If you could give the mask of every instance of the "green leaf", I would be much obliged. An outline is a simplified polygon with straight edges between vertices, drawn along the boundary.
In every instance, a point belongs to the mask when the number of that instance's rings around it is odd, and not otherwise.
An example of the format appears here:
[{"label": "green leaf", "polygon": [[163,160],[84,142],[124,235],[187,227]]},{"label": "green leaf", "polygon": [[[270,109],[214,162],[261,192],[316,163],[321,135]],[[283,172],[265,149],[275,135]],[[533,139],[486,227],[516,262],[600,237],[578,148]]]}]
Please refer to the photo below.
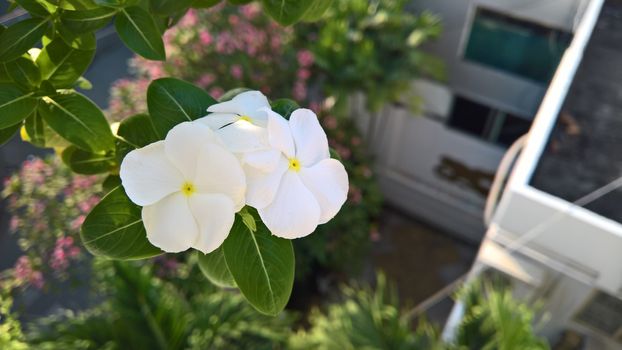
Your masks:
[{"label": "green leaf", "polygon": [[112,17],[116,14],[116,10],[112,8],[102,7],[91,9],[92,10],[72,11],[63,11],[60,16],[61,23],[67,28],[77,33],[81,33],[92,32],[101,28],[105,27]]},{"label": "green leaf", "polygon": [[304,14],[302,20],[309,22],[319,21],[324,14],[333,4],[334,0],[315,0]]},{"label": "green leaf", "polygon": [[14,136],[17,131],[21,128],[22,124],[19,123],[14,125],[7,127],[9,128],[0,129],[0,146],[4,145],[7,142]]},{"label": "green leaf", "polygon": [[39,69],[31,59],[24,57],[20,57],[17,59],[6,63],[6,68],[9,75],[14,82],[23,87],[29,90],[38,87],[41,81],[41,75]]},{"label": "green leaf", "polygon": [[45,32],[48,26],[48,18],[31,18],[15,23],[9,27],[0,34],[0,62],[6,62],[16,59],[33,47],[41,38]]},{"label": "green leaf", "polygon": [[170,15],[186,9],[192,4],[193,0],[150,0],[150,7],[155,14],[162,15]]},{"label": "green leaf", "polygon": [[102,6],[109,7],[118,8],[122,8],[135,5],[139,3],[141,1],[137,0],[94,0],[95,3]]},{"label": "green leaf", "polygon": [[33,17],[46,17],[50,15],[50,14],[47,9],[38,2],[35,0],[13,0],[18,4],[24,9]]},{"label": "green leaf", "polygon": [[25,93],[12,84],[8,83],[0,83],[0,129],[4,129],[20,122],[30,115],[37,105],[37,100],[32,97],[33,93]]},{"label": "green leaf", "polygon": [[[96,48],[97,41],[94,33],[82,33],[76,32],[65,27],[61,24],[56,26],[57,34],[67,45],[75,49],[86,50],[95,50]],[[45,45],[46,47],[49,43]]]},{"label": "green leaf", "polygon": [[191,7],[196,8],[209,8],[217,4],[222,0],[194,0],[191,5]]},{"label": "green leaf", "polygon": [[78,148],[74,146],[69,146],[62,151],[62,161],[73,171],[80,174],[84,174],[88,175],[106,173],[114,169],[117,165],[114,153],[109,151],[108,152],[92,153]]},{"label": "green leaf", "polygon": [[90,0],[62,0],[59,1],[59,5],[57,6],[65,10],[85,10],[97,8],[98,6],[94,1]]},{"label": "green leaf", "polygon": [[263,7],[267,13],[282,25],[290,25],[298,21],[306,12],[310,8],[314,1],[306,0],[307,1],[295,0],[262,0]]},{"label": "green leaf", "polygon": [[83,77],[78,78],[74,86],[75,87],[85,90],[91,90],[93,87],[92,83],[87,79],[82,76]]},{"label": "green leaf", "polygon": [[61,136],[78,147],[88,151],[94,152],[105,151],[114,149],[114,137],[106,120],[101,110],[90,100],[84,96],[76,92],[65,94],[61,94],[43,98],[44,103],[40,103],[39,111],[48,125]]},{"label": "green leaf", "polygon": [[208,254],[204,254],[198,251],[196,252],[199,268],[209,281],[217,286],[225,288],[235,288],[236,284],[230,272],[225,259],[222,246]]},{"label": "green leaf", "polygon": [[153,17],[145,10],[137,6],[133,6],[121,10],[116,17],[115,22],[115,27],[119,36],[126,46],[143,57],[153,60],[165,60],[166,56],[161,34]]},{"label": "green leaf", "polygon": [[284,118],[289,120],[292,112],[300,107],[295,101],[288,99],[279,99],[272,102],[271,105],[272,110],[277,113],[284,117]]},{"label": "green leaf", "polygon": [[24,140],[38,147],[47,148],[58,148],[63,149],[71,145],[70,143],[59,135],[48,125],[47,125],[36,108],[31,115],[24,122],[25,131]]},{"label": "green leaf", "polygon": [[[95,50],[91,49],[84,50],[71,47],[60,38],[56,38],[46,46],[43,49],[37,58],[36,63],[40,68],[43,80],[47,80],[57,88],[70,88],[85,72],[94,58]],[[94,35],[90,34],[91,38]]]},{"label": "green leaf", "polygon": [[162,78],[153,81],[149,86],[147,92],[147,103],[150,115],[156,130],[160,139],[163,139],[170,129],[181,122],[187,121],[191,121],[206,115],[208,107],[216,102],[207,92],[187,82],[172,78]]},{"label": "green leaf", "polygon": [[163,253],[160,249],[151,245],[147,239],[145,229],[141,217],[141,208],[130,201],[121,186],[119,186],[106,195],[93,209],[89,214],[82,225],[81,236],[83,242],[86,247],[93,255],[122,260],[143,259],[159,255]]},{"label": "green leaf", "polygon": [[233,5],[242,5],[247,4],[255,0],[228,0],[229,3]]},{"label": "green leaf", "polygon": [[107,176],[105,180],[103,181],[102,186],[103,191],[107,193],[115,189],[116,187],[121,186],[121,180],[119,175],[114,175],[110,174],[112,175]]},{"label": "green leaf", "polygon": [[283,310],[287,303],[291,294],[294,277],[294,254],[291,241],[273,236],[260,220],[256,221],[257,230],[254,234],[243,222],[241,216],[236,215],[235,223],[228,237],[222,245],[227,266],[241,292],[251,305],[264,314],[276,315]]},{"label": "green leaf", "polygon": [[155,130],[152,120],[147,114],[138,114],[125,119],[120,124],[117,132],[117,136],[121,137],[124,141],[136,148],[140,148],[159,140],[158,135]]},{"label": "green leaf", "polygon": [[0,83],[8,83],[13,82],[13,81],[7,69],[6,64],[7,63],[0,62]]}]

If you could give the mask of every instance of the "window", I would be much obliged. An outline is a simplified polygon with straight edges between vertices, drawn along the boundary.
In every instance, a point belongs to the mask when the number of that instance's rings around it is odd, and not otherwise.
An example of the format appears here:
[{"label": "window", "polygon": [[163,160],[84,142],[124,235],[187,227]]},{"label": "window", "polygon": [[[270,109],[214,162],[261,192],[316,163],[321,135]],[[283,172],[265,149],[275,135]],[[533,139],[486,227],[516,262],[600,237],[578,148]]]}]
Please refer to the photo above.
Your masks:
[{"label": "window", "polygon": [[570,33],[531,22],[515,18],[486,9],[477,8],[464,54],[465,59],[529,79],[546,85],[552,77],[565,50],[568,46],[572,37]]},{"label": "window", "polygon": [[531,122],[515,115],[492,108],[460,96],[456,96],[448,122],[448,126],[483,139],[492,143],[496,143],[506,147],[511,145],[514,141],[524,134],[528,132]]},{"label": "window", "polygon": [[601,291],[597,291],[583,308],[575,316],[576,321],[617,340],[622,343],[622,300],[618,298]]}]

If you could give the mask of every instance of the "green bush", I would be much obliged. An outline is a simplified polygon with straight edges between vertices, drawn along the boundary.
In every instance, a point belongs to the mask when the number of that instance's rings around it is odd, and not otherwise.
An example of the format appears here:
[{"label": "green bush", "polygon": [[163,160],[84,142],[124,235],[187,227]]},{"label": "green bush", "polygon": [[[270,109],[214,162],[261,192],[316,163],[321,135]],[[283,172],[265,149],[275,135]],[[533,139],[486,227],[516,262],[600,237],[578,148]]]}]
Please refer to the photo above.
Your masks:
[{"label": "green bush", "polygon": [[98,261],[97,283],[105,301],[99,306],[87,311],[76,313],[69,311],[64,314],[46,318],[33,325],[27,333],[28,344],[38,349],[167,349],[275,349],[285,342],[291,318],[285,314],[270,317],[259,314],[238,294],[206,285],[203,277],[194,263],[177,265],[172,278],[158,276],[156,268],[151,264],[140,265],[136,263],[122,262]]}]

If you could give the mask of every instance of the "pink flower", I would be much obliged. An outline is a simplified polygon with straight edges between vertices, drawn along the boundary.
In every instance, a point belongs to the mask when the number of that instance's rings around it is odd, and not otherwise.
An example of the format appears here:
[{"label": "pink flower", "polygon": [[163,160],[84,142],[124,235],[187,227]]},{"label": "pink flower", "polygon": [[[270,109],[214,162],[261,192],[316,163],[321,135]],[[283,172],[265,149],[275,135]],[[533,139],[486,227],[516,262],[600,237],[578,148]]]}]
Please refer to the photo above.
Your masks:
[{"label": "pink flower", "polygon": [[250,4],[252,5],[248,5],[240,7],[240,11],[244,17],[245,17],[250,20],[254,19],[259,13],[259,7],[254,4]]},{"label": "pink flower", "polygon": [[20,224],[20,221],[18,217],[16,216],[12,216],[10,220],[9,226],[9,230],[12,232],[18,231],[17,230]]},{"label": "pink flower", "polygon": [[297,59],[300,65],[304,67],[308,67],[312,65],[314,61],[314,57],[313,53],[307,50],[302,50],[297,53]]},{"label": "pink flower", "polygon": [[297,71],[297,77],[302,80],[306,80],[310,77],[311,73],[309,69],[303,68],[302,68]]},{"label": "pink flower", "polygon": [[194,9],[190,9],[182,19],[180,22],[181,27],[182,26],[189,27],[195,26],[198,22],[198,18]]},{"label": "pink flower", "polygon": [[213,41],[213,39],[210,33],[206,31],[201,31],[199,34],[199,36],[200,40],[203,45],[210,45]]},{"label": "pink flower", "polygon": [[294,84],[293,95],[295,99],[300,101],[305,99],[307,95],[307,90],[305,85],[301,82],[297,82]]},{"label": "pink flower", "polygon": [[231,15],[228,17],[228,21],[230,25],[235,27],[236,26],[239,24],[240,20],[238,16],[234,15]]},{"label": "pink flower", "polygon": [[197,84],[205,88],[206,87],[210,85],[215,81],[215,76],[212,74],[208,73],[202,75],[197,82]]},{"label": "pink flower", "polygon": [[361,138],[357,136],[353,136],[351,140],[351,144],[354,146],[359,146],[362,142]]},{"label": "pink flower", "polygon": [[231,75],[236,79],[241,79],[243,75],[243,70],[241,66],[237,64],[231,66],[230,71]]},{"label": "pink flower", "polygon": [[209,93],[213,98],[217,99],[224,94],[224,90],[222,88],[218,87],[213,87],[209,92]]},{"label": "pink flower", "polygon": [[33,285],[36,288],[41,289],[44,285],[44,281],[42,273],[39,271],[33,270],[31,260],[26,256],[21,256],[17,261],[14,267],[14,276],[16,280],[20,283]]}]

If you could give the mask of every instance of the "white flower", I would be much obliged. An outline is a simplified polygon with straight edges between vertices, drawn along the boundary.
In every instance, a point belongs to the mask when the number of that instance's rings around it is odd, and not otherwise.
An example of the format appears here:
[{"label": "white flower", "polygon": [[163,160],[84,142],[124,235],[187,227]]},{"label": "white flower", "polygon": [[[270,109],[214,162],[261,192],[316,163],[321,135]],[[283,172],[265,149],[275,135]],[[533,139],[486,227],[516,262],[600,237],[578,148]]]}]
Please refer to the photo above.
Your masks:
[{"label": "white flower", "polygon": [[219,247],[227,236],[233,224],[235,213],[244,206],[246,183],[243,171],[236,157],[222,146],[219,140],[209,128],[203,125],[187,121],[178,125],[169,131],[164,141],[159,141],[130,152],[121,163],[120,174],[123,187],[131,200],[142,207],[142,218],[149,242],[167,252],[180,252],[192,247],[205,253],[209,253]]},{"label": "white flower", "polygon": [[266,148],[268,145],[266,128],[268,119],[267,110],[270,110],[270,105],[268,100],[260,91],[248,91],[236,95],[232,100],[212,105],[207,110],[210,114],[195,121],[205,124],[217,133],[229,150],[236,153],[241,153],[254,151]]},{"label": "white flower", "polygon": [[346,200],[348,189],[348,178],[344,167],[339,161],[330,158],[327,138],[315,114],[309,109],[299,109],[293,112],[289,122],[275,112],[268,111],[268,138],[272,149],[246,154],[245,172],[247,177],[247,204],[256,207],[262,220],[274,235],[290,239],[303,237],[313,232],[319,224],[325,223],[335,216]]}]

